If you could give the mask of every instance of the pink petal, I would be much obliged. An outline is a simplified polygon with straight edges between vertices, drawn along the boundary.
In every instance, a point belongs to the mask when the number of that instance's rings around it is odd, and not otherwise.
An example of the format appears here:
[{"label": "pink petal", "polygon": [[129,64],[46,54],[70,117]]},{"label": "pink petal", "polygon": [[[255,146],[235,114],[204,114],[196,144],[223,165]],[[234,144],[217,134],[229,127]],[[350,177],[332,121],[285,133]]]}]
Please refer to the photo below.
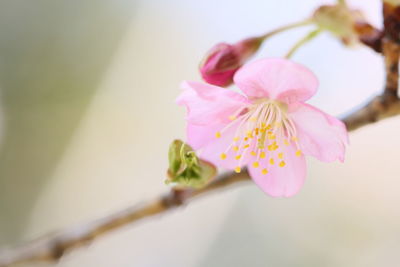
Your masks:
[{"label": "pink petal", "polygon": [[295,124],[297,131],[298,142],[304,154],[313,156],[324,162],[331,162],[337,160],[343,161],[345,152],[346,144],[348,144],[348,134],[345,125],[339,120],[310,105],[302,103],[296,105],[292,105],[289,109],[289,115]]},{"label": "pink petal", "polygon": [[217,123],[217,124],[206,125],[202,125],[190,123],[188,123],[187,126],[187,141],[186,141],[193,149],[197,150],[207,145],[212,142],[217,142],[220,140],[216,138],[216,133],[218,132],[226,126],[226,124]]},{"label": "pink petal", "polygon": [[248,103],[248,100],[243,96],[235,92],[216,86],[194,82],[185,81],[180,85],[184,90],[181,95],[177,98],[176,102],[180,105],[186,106],[188,114],[186,120],[190,123],[202,125],[219,124],[217,123],[226,124],[230,122],[229,117],[236,111]]},{"label": "pink petal", "polygon": [[[239,125],[238,123],[222,133],[221,138],[216,139],[214,135],[214,141],[210,142],[202,148],[199,154],[200,158],[204,159],[212,163],[217,166],[229,169],[233,169],[239,166],[242,167],[246,165],[249,161],[251,157],[250,153],[257,142],[252,142],[248,148],[244,148],[245,143],[239,144],[234,144],[233,140],[235,137],[237,126]],[[234,151],[233,147],[236,145],[240,148],[238,151]],[[221,159],[221,155],[223,152],[226,156],[226,159]],[[234,158],[240,154],[240,159]]]},{"label": "pink petal", "polygon": [[318,81],[314,74],[308,69],[301,65],[285,59],[272,59],[268,58],[255,61],[244,66],[235,73],[234,80],[235,84],[248,96],[251,98],[265,98],[276,99],[288,103],[301,102],[305,101],[315,94],[318,86]]},{"label": "pink petal", "polygon": [[[259,159],[260,166],[258,168],[254,168],[252,164],[256,160],[255,156],[248,166],[250,175],[256,184],[266,193],[274,197],[290,197],[298,192],[303,184],[306,176],[306,163],[304,155],[296,156],[296,152],[297,150],[293,142],[293,144],[288,146],[281,143],[279,151],[267,153],[267,156],[263,159]],[[283,152],[284,157],[280,160],[277,154]],[[286,165],[280,168],[279,164],[283,160]],[[269,161],[271,157],[275,160],[272,166]],[[268,174],[263,174],[262,171],[264,168],[268,170]]]}]

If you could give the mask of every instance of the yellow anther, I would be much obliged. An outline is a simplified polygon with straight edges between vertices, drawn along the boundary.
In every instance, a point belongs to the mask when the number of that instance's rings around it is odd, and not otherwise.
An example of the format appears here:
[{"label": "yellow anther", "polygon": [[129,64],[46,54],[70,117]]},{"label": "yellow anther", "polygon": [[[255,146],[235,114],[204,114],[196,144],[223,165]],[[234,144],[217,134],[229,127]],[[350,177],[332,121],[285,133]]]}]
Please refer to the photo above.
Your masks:
[{"label": "yellow anther", "polygon": [[234,157],[236,158],[234,159],[239,160],[241,157],[241,155],[238,155]]},{"label": "yellow anther", "polygon": [[241,171],[241,167],[237,166],[237,168],[236,166],[234,170],[236,173],[240,173]]},{"label": "yellow anther", "polygon": [[292,136],[291,140],[292,139],[294,141],[298,141],[298,138],[296,136]]},{"label": "yellow anther", "polygon": [[270,130],[272,127],[270,124],[266,126],[266,130]]},{"label": "yellow anther", "polygon": [[265,133],[266,131],[266,129],[265,128],[261,128],[260,131],[261,133]]},{"label": "yellow anther", "polygon": [[233,140],[235,142],[237,142],[241,139],[239,137],[235,137]]},{"label": "yellow anther", "polygon": [[302,151],[301,150],[297,150],[295,153],[296,156],[300,157],[302,155]]},{"label": "yellow anther", "polygon": [[245,150],[247,148],[251,145],[248,144],[247,143],[244,147]]},{"label": "yellow anther", "polygon": [[258,143],[257,145],[259,149],[264,149],[264,143],[266,138],[266,134],[264,130],[261,135],[259,139],[258,137]]},{"label": "yellow anther", "polygon": [[261,127],[264,128],[266,128],[266,124],[265,123],[261,123]]},{"label": "yellow anther", "polygon": [[239,147],[238,146],[234,146],[233,149],[234,151],[238,151],[239,149]]},{"label": "yellow anther", "polygon": [[279,164],[280,167],[284,167],[286,165],[285,161],[281,161]]},{"label": "yellow anther", "polygon": [[253,166],[254,168],[258,168],[259,166],[259,162],[255,161],[257,162],[253,162]]},{"label": "yellow anther", "polygon": [[276,138],[276,137],[272,132],[268,132],[268,139],[272,140]]},{"label": "yellow anther", "polygon": [[249,153],[253,156],[256,156],[256,152],[252,151]]},{"label": "yellow anther", "polygon": [[283,159],[284,156],[282,152],[280,153],[278,153],[278,157],[279,159]]},{"label": "yellow anther", "polygon": [[269,162],[272,166],[274,163],[274,159],[272,158],[270,158]]},{"label": "yellow anther", "polygon": [[234,120],[236,119],[236,116],[232,116],[234,115],[230,116],[229,115],[229,120],[233,121]]},{"label": "yellow anther", "polygon": [[255,130],[255,134],[258,135],[259,133],[259,128],[256,128]]},{"label": "yellow anther", "polygon": [[246,137],[245,136],[244,141],[248,141],[248,139],[250,138]]},{"label": "yellow anther", "polygon": [[286,139],[285,138],[283,142],[285,145],[289,145],[290,144],[288,140]]},{"label": "yellow anther", "polygon": [[220,138],[221,137],[221,133],[220,132],[216,132],[215,136],[217,137],[215,138]]},{"label": "yellow anther", "polygon": [[268,170],[266,169],[264,169],[261,171],[263,175],[266,175],[268,172]]},{"label": "yellow anther", "polygon": [[223,152],[220,156],[221,159],[224,160],[227,158],[227,155],[224,153]]},{"label": "yellow anther", "polygon": [[268,146],[268,150],[270,151],[274,151],[278,149],[279,147],[276,143],[275,141],[274,143]]},{"label": "yellow anther", "polygon": [[248,138],[253,138],[252,132],[251,131],[247,131],[246,135],[247,135]]},{"label": "yellow anther", "polygon": [[260,154],[260,158],[265,158],[266,154],[263,150]]}]

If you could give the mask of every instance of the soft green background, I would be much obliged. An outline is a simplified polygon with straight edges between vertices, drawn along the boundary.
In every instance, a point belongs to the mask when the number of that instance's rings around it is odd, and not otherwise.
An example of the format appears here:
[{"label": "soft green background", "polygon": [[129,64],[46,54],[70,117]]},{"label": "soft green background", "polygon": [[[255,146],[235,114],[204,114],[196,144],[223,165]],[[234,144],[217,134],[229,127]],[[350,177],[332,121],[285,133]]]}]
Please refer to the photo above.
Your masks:
[{"label": "soft green background", "polygon": [[[260,0],[238,1],[227,0],[215,1],[162,0],[36,1],[9,0],[0,2],[0,92],[1,130],[0,161],[0,247],[30,239],[49,231],[95,218],[167,191],[163,183],[168,145],[173,138],[184,137],[184,110],[174,105],[181,79],[200,80],[197,71],[198,62],[210,46],[219,41],[234,41],[306,17],[322,1],[312,0],[264,1]],[[323,266],[334,267],[397,266],[399,261],[400,237],[400,214],[397,207],[400,200],[400,181],[398,173],[399,119],[394,118],[352,133],[350,146],[345,164],[323,164],[310,159],[308,180],[300,193],[291,199],[271,199],[251,184],[212,195],[168,215],[155,218],[132,227],[126,227],[64,257],[57,266],[69,267],[104,266],[160,266],[182,267],[261,266]],[[310,102],[335,115],[344,114],[380,90],[383,76],[381,58],[363,47],[347,49],[326,33],[298,52],[293,59],[310,67],[318,76],[321,82],[320,91]],[[264,46],[260,55],[283,56],[293,42],[306,33],[306,29],[282,35]],[[364,9],[369,19],[380,26],[380,1],[353,0],[352,4]]]},{"label": "soft green background", "polygon": [[119,43],[126,31],[129,22],[133,17],[133,1],[36,1],[10,0],[0,2],[0,81],[3,123],[2,130],[3,134],[2,145],[0,152],[0,209],[1,213],[0,228],[0,243],[8,243],[20,238],[32,208],[55,169],[88,107],[91,99],[95,93]]}]

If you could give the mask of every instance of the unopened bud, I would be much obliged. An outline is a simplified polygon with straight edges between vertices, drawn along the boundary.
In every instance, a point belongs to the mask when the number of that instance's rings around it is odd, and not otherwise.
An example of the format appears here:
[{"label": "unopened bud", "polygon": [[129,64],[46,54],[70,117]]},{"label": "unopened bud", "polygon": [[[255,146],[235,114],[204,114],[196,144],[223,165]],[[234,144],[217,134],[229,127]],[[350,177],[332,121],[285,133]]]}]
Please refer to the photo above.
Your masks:
[{"label": "unopened bud", "polygon": [[216,167],[210,163],[203,160],[199,159],[191,147],[180,140],[174,140],[169,149],[169,168],[167,173],[168,177],[165,184],[173,184],[179,187],[185,188],[186,187],[200,188],[204,186],[216,176]]},{"label": "unopened bud", "polygon": [[200,71],[203,78],[208,83],[219,86],[229,86],[233,81],[233,77],[236,71],[253,55],[257,52],[263,40],[260,36],[253,38],[249,38],[241,41],[235,44],[220,43],[216,45],[210,50],[200,66]]}]

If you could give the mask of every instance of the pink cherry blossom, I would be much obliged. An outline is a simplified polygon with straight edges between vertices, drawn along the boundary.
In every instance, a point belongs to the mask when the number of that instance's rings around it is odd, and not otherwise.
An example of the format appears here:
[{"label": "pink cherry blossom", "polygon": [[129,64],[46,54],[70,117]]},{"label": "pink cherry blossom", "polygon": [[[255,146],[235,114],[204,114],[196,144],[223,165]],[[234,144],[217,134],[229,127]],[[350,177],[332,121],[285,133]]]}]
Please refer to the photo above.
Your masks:
[{"label": "pink cherry blossom", "polygon": [[244,95],[220,87],[196,82],[184,81],[182,85],[183,91],[177,100],[178,104],[186,106],[187,110],[187,142],[195,149],[200,151],[200,156],[218,166],[240,172],[243,167],[247,166],[250,174],[255,183],[264,191],[272,196],[291,196],[298,192],[304,182],[306,175],[306,166],[305,155],[310,155],[328,163],[337,160],[343,161],[348,138],[345,126],[341,121],[304,102],[315,94],[318,86],[318,81],[311,71],[303,66],[285,59],[260,59],[244,66],[235,74],[234,81]]}]

